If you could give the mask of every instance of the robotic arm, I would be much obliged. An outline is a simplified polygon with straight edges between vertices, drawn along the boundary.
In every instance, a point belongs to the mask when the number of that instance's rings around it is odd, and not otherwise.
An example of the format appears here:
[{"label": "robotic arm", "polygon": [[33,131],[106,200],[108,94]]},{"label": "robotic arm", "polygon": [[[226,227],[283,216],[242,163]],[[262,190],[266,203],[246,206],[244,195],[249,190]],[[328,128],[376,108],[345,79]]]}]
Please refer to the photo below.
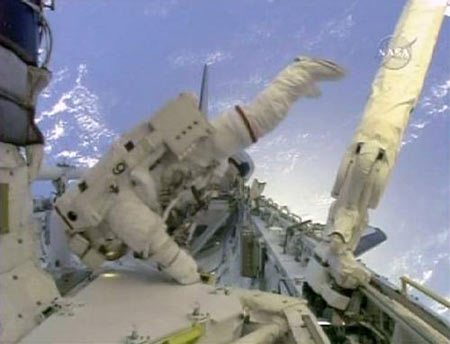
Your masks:
[{"label": "robotic arm", "polygon": [[331,241],[328,260],[331,274],[339,285],[345,288],[356,288],[359,284],[368,282],[370,275],[355,262],[353,253],[368,222],[368,209],[377,207],[397,158],[401,145],[402,138],[412,112],[419,98],[442,22],[447,1],[411,0],[406,6],[400,19],[390,42],[381,67],[372,85],[371,92],[362,121],[348,150],[343,159],[331,194],[336,200],[330,208],[328,222],[328,229]]}]

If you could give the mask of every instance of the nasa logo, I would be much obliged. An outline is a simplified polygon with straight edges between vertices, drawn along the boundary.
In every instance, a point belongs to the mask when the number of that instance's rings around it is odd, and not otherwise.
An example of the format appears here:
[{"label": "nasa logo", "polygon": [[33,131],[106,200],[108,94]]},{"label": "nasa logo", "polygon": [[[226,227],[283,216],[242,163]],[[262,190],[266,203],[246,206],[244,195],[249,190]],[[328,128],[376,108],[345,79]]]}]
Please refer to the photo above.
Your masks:
[{"label": "nasa logo", "polygon": [[412,55],[412,45],[416,42],[417,38],[410,41],[402,36],[395,37],[393,36],[388,36],[380,41],[378,51],[378,56],[381,56],[383,59],[382,65],[389,69],[400,69],[404,67],[411,61]]}]

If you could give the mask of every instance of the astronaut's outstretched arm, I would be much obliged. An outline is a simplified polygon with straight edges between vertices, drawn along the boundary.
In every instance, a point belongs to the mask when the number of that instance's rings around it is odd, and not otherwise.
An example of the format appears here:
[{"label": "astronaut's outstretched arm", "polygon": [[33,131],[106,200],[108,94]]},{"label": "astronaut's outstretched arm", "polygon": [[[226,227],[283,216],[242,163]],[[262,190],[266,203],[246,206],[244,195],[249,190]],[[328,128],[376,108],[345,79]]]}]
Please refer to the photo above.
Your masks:
[{"label": "astronaut's outstretched arm", "polygon": [[333,63],[325,60],[303,57],[299,57],[279,74],[271,84],[259,94],[249,106],[242,107],[238,106],[227,111],[213,121],[212,124],[216,130],[213,140],[217,158],[226,158],[239,151],[246,148],[263,136],[273,130],[286,116],[293,103],[303,96],[308,97],[316,97],[321,94],[316,85],[316,81],[337,80],[344,76],[344,69]]},{"label": "astronaut's outstretched arm", "polygon": [[194,259],[178,246],[167,233],[165,224],[162,218],[150,209],[138,199],[136,195],[131,192],[123,192],[119,199],[111,208],[106,215],[105,219],[108,225],[115,234],[121,239],[135,252],[139,254],[143,258],[149,258],[160,266],[162,270],[178,282],[182,284],[191,284],[199,281],[200,277]]}]

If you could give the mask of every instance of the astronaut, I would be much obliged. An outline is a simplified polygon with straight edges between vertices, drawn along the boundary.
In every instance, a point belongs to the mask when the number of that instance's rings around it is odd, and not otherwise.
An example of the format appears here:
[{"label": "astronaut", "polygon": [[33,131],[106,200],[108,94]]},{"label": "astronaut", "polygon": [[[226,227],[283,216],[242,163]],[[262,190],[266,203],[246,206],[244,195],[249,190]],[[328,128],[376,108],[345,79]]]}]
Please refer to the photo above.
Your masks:
[{"label": "astronaut", "polygon": [[116,258],[122,254],[117,251],[130,249],[144,259],[150,259],[158,264],[164,272],[181,284],[189,284],[200,281],[196,263],[188,253],[179,247],[169,234],[200,208],[208,196],[208,185],[226,172],[229,158],[254,143],[261,137],[271,131],[284,119],[293,103],[301,97],[318,97],[320,93],[316,82],[338,80],[344,76],[344,70],[332,62],[315,58],[299,57],[282,71],[268,87],[259,94],[249,106],[235,106],[209,122],[197,108],[197,99],[185,93],[168,104],[148,120],[120,138],[103,158],[84,175],[78,186],[68,190],[56,203],[56,210],[69,226],[70,246],[88,266],[95,267],[101,264],[104,259]]}]

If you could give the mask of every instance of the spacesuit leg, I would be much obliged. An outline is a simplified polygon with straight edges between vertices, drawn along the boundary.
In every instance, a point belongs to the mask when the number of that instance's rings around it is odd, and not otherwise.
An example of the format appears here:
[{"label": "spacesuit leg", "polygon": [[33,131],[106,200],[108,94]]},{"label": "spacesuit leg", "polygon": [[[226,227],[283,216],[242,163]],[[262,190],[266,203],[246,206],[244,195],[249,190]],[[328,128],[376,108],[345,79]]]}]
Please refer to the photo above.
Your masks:
[{"label": "spacesuit leg", "polygon": [[248,107],[236,107],[227,111],[211,122],[216,129],[213,139],[214,156],[218,159],[224,159],[249,146],[262,136],[273,130],[286,116],[293,103],[303,96],[308,97],[319,97],[320,92],[316,85],[317,81],[337,80],[343,77],[345,73],[343,69],[334,63],[320,59],[300,57],[283,70],[267,88],[260,93]]},{"label": "spacesuit leg", "polygon": [[167,233],[165,224],[160,216],[151,210],[132,193],[126,193],[124,191],[115,204],[111,208],[106,217],[106,220],[112,231],[134,251],[138,253],[145,258],[150,258],[161,266],[164,272],[182,284],[191,284],[199,281],[199,276],[196,263],[186,252],[180,249]]}]

